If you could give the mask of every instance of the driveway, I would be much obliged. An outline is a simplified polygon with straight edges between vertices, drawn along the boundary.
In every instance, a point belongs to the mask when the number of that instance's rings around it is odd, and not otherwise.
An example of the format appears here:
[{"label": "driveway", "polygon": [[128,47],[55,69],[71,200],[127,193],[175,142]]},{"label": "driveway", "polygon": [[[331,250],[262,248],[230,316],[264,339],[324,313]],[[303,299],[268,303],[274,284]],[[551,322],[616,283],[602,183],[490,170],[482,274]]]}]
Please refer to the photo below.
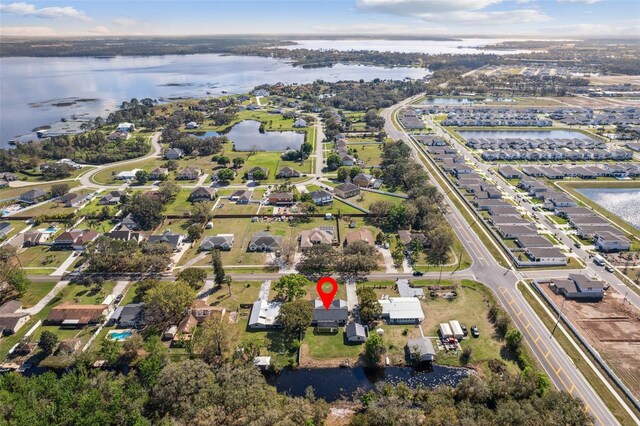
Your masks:
[{"label": "driveway", "polygon": [[37,304],[30,308],[25,309],[21,309],[20,312],[24,312],[29,314],[33,316],[34,315],[39,313],[55,296],[69,284],[69,281],[60,281],[53,287],[51,291],[40,300]]},{"label": "driveway", "polygon": [[53,276],[62,276],[77,258],[79,254],[79,252],[73,251],[69,256],[52,274],[49,275]]},{"label": "driveway", "polygon": [[391,250],[380,247],[378,247],[378,251],[382,254],[385,264],[386,272],[389,273],[394,273],[392,274],[398,273],[398,272],[394,265],[392,256],[390,251]]}]

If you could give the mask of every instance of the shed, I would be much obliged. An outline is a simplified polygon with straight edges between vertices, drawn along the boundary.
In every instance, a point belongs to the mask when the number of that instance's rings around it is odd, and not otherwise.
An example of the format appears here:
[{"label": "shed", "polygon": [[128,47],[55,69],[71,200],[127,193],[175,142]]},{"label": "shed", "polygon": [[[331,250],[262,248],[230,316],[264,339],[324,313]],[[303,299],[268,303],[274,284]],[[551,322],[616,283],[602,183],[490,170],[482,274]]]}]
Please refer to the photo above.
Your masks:
[{"label": "shed", "polygon": [[366,332],[365,327],[360,324],[355,322],[350,322],[345,328],[346,337],[348,342],[358,343],[366,341],[367,336]]},{"label": "shed", "polygon": [[439,331],[441,336],[441,338],[445,339],[453,337],[453,334],[450,325],[447,323],[440,323],[439,327]]}]

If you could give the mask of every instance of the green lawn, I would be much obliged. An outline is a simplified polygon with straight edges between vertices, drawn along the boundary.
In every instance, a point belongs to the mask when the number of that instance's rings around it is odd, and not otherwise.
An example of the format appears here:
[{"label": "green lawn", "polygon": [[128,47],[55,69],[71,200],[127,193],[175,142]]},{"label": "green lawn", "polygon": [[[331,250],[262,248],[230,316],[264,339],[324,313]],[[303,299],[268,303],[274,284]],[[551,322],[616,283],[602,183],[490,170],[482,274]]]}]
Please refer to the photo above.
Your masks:
[{"label": "green lawn", "polygon": [[370,144],[372,143],[362,144],[352,143],[348,143],[348,148],[354,150],[357,155],[357,158],[364,162],[364,167],[370,167],[379,166],[381,161],[382,148],[383,144],[382,143]]},{"label": "green lawn", "polygon": [[[22,194],[32,189],[40,189],[47,192],[51,189],[52,183],[45,183],[47,184],[24,186],[26,187],[11,187],[0,189],[0,199],[5,199],[9,198],[18,197]],[[70,186],[71,189],[79,185],[78,181],[71,180],[63,182]]]},{"label": "green lawn", "polygon": [[56,268],[73,253],[69,250],[52,250],[46,246],[37,246],[28,248],[18,254],[18,260],[23,267],[47,267]]},{"label": "green lawn", "polygon": [[22,304],[23,308],[28,308],[33,306],[42,299],[45,295],[49,293],[56,284],[55,280],[52,282],[31,282],[27,290],[20,299]]},{"label": "green lawn", "polygon": [[334,359],[338,358],[343,360],[349,357],[352,363],[357,359],[359,355],[363,350],[363,344],[347,344],[346,337],[342,326],[336,334],[322,333],[318,334],[313,327],[309,327],[306,332],[302,344],[308,346],[308,356],[315,359],[321,360]]}]

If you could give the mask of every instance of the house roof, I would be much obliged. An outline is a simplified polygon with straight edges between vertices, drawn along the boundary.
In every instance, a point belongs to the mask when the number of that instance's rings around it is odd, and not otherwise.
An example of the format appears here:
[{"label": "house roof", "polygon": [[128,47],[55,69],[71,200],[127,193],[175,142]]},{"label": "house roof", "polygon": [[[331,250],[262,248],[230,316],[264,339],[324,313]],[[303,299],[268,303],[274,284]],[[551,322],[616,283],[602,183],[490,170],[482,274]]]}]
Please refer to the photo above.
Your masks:
[{"label": "house roof", "polygon": [[178,246],[185,236],[182,234],[174,234],[167,230],[163,234],[157,235],[151,235],[148,239],[148,243],[168,243],[174,250]]},{"label": "house roof", "polygon": [[258,232],[251,237],[250,244],[258,246],[268,246],[270,247],[275,246],[279,246],[281,238],[282,237],[274,236],[266,232]]},{"label": "house roof", "polygon": [[118,322],[122,322],[125,323],[137,321],[142,321],[144,314],[144,303],[132,303],[119,308],[122,308],[118,317],[117,318]]},{"label": "house roof", "polygon": [[268,173],[269,170],[266,168],[258,166],[254,166],[256,167],[253,167],[246,172],[249,174],[251,174],[255,172],[260,170],[261,171],[265,171],[263,172]]},{"label": "house roof", "polygon": [[197,197],[212,197],[216,193],[215,189],[208,187],[196,187],[190,194],[190,198]]},{"label": "house roof", "polygon": [[0,314],[0,329],[9,330],[13,332],[21,319],[25,317],[29,317],[29,313],[7,313],[5,314]]},{"label": "house roof", "polygon": [[54,241],[54,243],[59,244],[65,244],[69,242],[73,244],[79,244],[81,245],[93,241],[99,234],[94,230],[88,229],[86,230],[76,230],[66,231],[59,235]]},{"label": "house roof", "polygon": [[292,200],[293,198],[293,194],[289,192],[273,192],[269,195],[269,199],[286,200]]},{"label": "house roof", "polygon": [[315,228],[311,230],[307,230],[300,232],[300,246],[303,248],[308,248],[316,244],[332,244],[334,237],[333,227],[322,227],[318,228]]},{"label": "house roof", "polygon": [[12,314],[19,310],[21,307],[21,302],[18,300],[10,300],[0,306],[0,314]]},{"label": "house roof", "polygon": [[542,258],[551,257],[564,258],[566,257],[559,248],[553,247],[548,248],[542,247],[527,247],[526,251],[534,258]]},{"label": "house roof", "polygon": [[80,324],[93,321],[97,321],[101,317],[108,307],[108,305],[100,304],[102,305],[82,305],[72,304],[68,302],[63,302],[62,304],[55,307],[50,310],[47,320],[52,321],[57,321],[78,320]]},{"label": "house roof", "polygon": [[278,302],[270,302],[263,300],[257,300],[253,305],[248,323],[249,326],[254,326],[258,325],[265,326],[272,326],[276,324],[276,319],[279,314],[282,303]]},{"label": "house roof", "polygon": [[202,242],[200,246],[202,248],[213,248],[222,246],[226,244],[230,246],[233,244],[234,238],[234,234],[218,234],[218,235],[206,237]]},{"label": "house roof", "polygon": [[315,200],[316,199],[326,198],[329,197],[333,197],[333,194],[321,189],[317,190],[316,190],[310,193],[311,198]]},{"label": "house roof", "polygon": [[430,358],[435,357],[436,353],[435,349],[431,340],[424,337],[417,338],[408,340],[407,345],[411,354],[420,354],[421,358]]},{"label": "house roof", "polygon": [[412,297],[389,297],[391,298],[379,300],[379,302],[382,306],[382,315],[388,315],[391,320],[412,319],[417,319],[421,320],[424,319],[424,314],[419,299]]},{"label": "house roof", "polygon": [[326,309],[322,301],[318,299],[314,300],[313,322],[323,322],[327,321],[334,322],[346,321],[348,318],[348,308],[346,300],[335,300],[330,304],[329,309]]},{"label": "house roof", "polygon": [[126,230],[120,230],[114,231],[104,234],[106,237],[118,240],[122,240],[126,241],[133,240],[140,241],[144,235],[139,232],[132,231],[128,229]]},{"label": "house roof", "polygon": [[20,195],[20,198],[29,199],[36,199],[46,195],[46,192],[40,189],[32,189]]},{"label": "house roof", "polygon": [[338,190],[344,192],[348,192],[361,189],[358,186],[348,182],[335,186],[335,190]]},{"label": "house roof", "polygon": [[360,324],[355,322],[350,322],[345,328],[345,332],[347,336],[348,339],[352,337],[366,337],[366,331],[363,325]]},{"label": "house roof", "polygon": [[365,228],[360,228],[349,233],[346,237],[347,244],[352,244],[358,241],[363,241],[372,246],[376,243],[373,234],[369,229]]},{"label": "house roof", "polygon": [[569,274],[569,280],[573,281],[575,284],[581,291],[587,289],[604,289],[606,283],[600,280],[592,279],[580,274]]}]

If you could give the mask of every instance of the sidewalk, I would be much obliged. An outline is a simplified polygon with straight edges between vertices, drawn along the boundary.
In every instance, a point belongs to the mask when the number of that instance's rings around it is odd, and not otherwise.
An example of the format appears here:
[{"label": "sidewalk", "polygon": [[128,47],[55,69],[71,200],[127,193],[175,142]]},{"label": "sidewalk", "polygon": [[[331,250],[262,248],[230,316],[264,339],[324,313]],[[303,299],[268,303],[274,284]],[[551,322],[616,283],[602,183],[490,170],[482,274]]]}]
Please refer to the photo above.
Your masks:
[{"label": "sidewalk", "polygon": [[51,274],[49,275],[54,276],[62,276],[76,259],[78,258],[77,253],[76,251],[72,251],[72,252],[66,260]]}]

